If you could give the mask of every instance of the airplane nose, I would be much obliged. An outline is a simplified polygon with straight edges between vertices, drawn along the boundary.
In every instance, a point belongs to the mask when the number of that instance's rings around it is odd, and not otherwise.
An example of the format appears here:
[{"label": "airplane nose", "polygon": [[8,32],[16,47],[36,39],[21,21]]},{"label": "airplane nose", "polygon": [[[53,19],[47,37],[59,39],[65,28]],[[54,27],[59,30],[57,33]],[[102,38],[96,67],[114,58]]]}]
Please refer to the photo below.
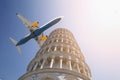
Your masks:
[{"label": "airplane nose", "polygon": [[61,19],[62,18],[58,18],[57,21],[60,21]]},{"label": "airplane nose", "polygon": [[59,21],[65,16],[61,16],[56,20]]},{"label": "airplane nose", "polygon": [[56,19],[57,22],[61,20],[63,17],[60,17]]}]

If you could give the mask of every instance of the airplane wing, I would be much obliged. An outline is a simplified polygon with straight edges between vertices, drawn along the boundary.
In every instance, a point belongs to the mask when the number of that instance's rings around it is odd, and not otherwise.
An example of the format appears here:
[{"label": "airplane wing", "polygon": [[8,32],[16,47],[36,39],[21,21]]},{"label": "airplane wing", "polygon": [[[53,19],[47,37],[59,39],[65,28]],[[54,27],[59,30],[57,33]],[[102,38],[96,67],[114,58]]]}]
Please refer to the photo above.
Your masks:
[{"label": "airplane wing", "polygon": [[[37,29],[36,27],[32,27],[32,24],[34,24],[25,18],[25,17],[18,13],[15,14],[18,16],[18,17],[29,30],[31,32],[32,32]],[[37,36],[36,38],[33,38],[39,43],[40,40],[39,40],[41,36]],[[29,34],[25,36],[26,38]]]},{"label": "airplane wing", "polygon": [[30,32],[34,32],[33,31],[37,29],[35,28],[33,28],[32,25],[33,23],[26,19],[25,17],[18,13],[15,14],[18,16],[18,17],[23,23],[30,31]]}]

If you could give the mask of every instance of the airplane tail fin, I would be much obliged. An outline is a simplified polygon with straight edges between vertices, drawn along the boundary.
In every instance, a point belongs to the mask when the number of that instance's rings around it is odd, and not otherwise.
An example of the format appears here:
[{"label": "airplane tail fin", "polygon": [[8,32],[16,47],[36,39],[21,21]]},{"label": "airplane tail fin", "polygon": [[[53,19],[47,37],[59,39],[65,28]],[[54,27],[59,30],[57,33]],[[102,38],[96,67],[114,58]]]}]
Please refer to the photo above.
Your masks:
[{"label": "airplane tail fin", "polygon": [[21,49],[20,46],[16,46],[17,42],[16,40],[10,37],[9,38],[13,43],[16,47],[19,53],[21,53]]}]

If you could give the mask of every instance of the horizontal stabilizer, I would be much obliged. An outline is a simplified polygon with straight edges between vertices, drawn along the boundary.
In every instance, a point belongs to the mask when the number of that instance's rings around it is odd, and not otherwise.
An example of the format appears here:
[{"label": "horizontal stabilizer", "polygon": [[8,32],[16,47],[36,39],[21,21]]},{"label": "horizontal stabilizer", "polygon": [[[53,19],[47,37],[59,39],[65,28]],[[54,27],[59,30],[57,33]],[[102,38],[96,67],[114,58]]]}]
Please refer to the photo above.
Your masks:
[{"label": "horizontal stabilizer", "polygon": [[20,46],[16,46],[17,42],[16,40],[10,37],[9,38],[13,43],[16,47],[19,53],[21,53],[21,49]]}]

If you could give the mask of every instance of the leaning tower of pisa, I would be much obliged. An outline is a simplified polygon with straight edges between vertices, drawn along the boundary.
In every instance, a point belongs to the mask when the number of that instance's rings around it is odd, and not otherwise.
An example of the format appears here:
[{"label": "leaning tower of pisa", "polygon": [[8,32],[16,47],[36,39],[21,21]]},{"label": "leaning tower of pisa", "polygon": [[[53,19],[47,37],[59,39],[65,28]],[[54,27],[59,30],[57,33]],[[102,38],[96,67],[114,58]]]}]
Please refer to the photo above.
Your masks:
[{"label": "leaning tower of pisa", "polygon": [[18,79],[21,80],[91,80],[91,73],[89,68],[85,61],[84,57],[73,35],[69,30],[63,28],[59,28],[51,32],[48,38],[44,43],[40,50],[38,51],[36,55],[33,59],[29,64],[27,68],[27,72],[22,76]]}]

